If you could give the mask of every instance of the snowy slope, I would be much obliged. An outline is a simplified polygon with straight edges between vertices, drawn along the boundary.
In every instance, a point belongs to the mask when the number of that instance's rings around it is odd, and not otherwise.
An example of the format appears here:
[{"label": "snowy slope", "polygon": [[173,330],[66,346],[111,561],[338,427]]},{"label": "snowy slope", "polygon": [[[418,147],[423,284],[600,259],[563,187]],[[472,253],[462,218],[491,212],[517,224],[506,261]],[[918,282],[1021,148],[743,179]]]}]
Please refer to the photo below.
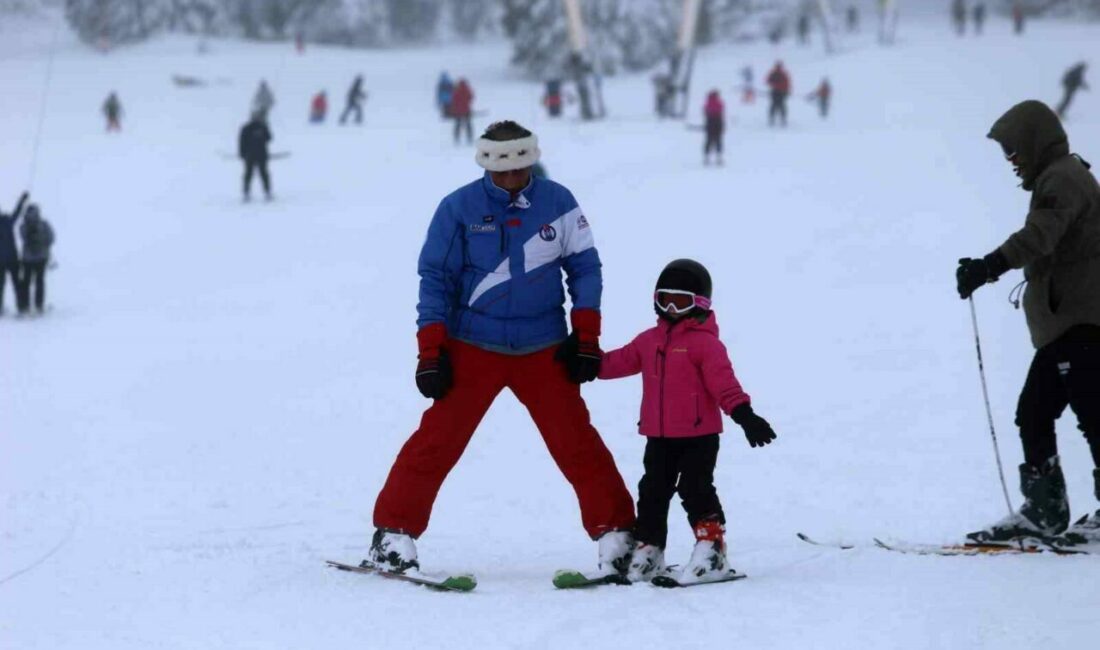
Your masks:
[{"label": "snowy slope", "polygon": [[[604,123],[550,122],[537,110],[541,89],[504,70],[505,46],[371,52],[215,43],[209,57],[197,57],[192,42],[171,39],[100,56],[60,35],[32,192],[59,233],[47,318],[0,322],[0,649],[543,647],[577,643],[663,647],[944,648],[1079,644],[1097,633],[1095,561],[1060,557],[918,558],[862,548],[844,553],[805,546],[793,532],[866,542],[872,535],[945,542],[1004,513],[982,410],[968,312],[953,291],[956,258],[987,253],[1022,221],[1027,199],[985,132],[997,115],[1021,98],[1056,100],[1061,70],[1100,53],[1100,27],[1036,24],[1019,40],[998,20],[983,40],[955,39],[938,19],[903,26],[897,48],[882,51],[867,37],[850,41],[841,55],[766,45],[718,48],[700,53],[695,104],[707,86],[722,88],[733,116],[725,168],[702,168],[700,133],[651,119],[650,83],[644,75],[606,81],[611,118]],[[643,586],[586,593],[554,592],[548,580],[557,568],[594,566],[595,550],[582,531],[575,503],[518,401],[502,395],[444,488],[419,551],[426,566],[474,571],[482,584],[466,597],[325,570],[323,559],[359,560],[367,549],[372,501],[425,403],[413,388],[416,255],[438,198],[477,175],[470,148],[454,147],[430,103],[439,69],[470,77],[487,120],[513,116],[539,132],[549,173],[572,188],[592,221],[605,266],[605,347],[622,344],[654,319],[648,298],[660,267],[675,256],[695,256],[716,277],[715,307],[741,379],[781,438],[766,450],[750,450],[735,427],[725,439],[716,481],[728,513],[732,562],[751,580],[676,594]],[[27,183],[52,33],[7,28],[0,43],[0,82],[7,107],[0,121],[0,198],[6,211]],[[1011,413],[1031,355],[1022,316],[1004,301],[1015,275],[977,294],[997,423],[1010,479],[1020,458]],[[260,76],[275,87],[274,147],[294,154],[273,164],[277,202],[240,205],[237,163],[225,159]],[[751,62],[759,76],[780,55],[792,70],[797,96],[828,74],[836,91],[834,116],[826,123],[798,98],[786,133],[767,130],[763,106],[741,107],[732,91],[740,67]],[[592,415],[632,487],[640,476],[643,441],[633,433],[641,384],[624,381],[585,386]],[[308,97],[326,87],[337,108],[352,74],[362,71],[371,94],[363,129],[305,124]],[[1093,507],[1087,450],[1070,417],[1058,424],[1074,513]],[[1100,98],[1085,92],[1071,112],[1070,140],[1085,157],[1100,157]],[[127,109],[122,136],[105,136],[97,108],[112,88]],[[690,536],[674,505],[669,558],[685,560]],[[178,89],[168,82],[174,72],[222,80],[203,89]]]}]

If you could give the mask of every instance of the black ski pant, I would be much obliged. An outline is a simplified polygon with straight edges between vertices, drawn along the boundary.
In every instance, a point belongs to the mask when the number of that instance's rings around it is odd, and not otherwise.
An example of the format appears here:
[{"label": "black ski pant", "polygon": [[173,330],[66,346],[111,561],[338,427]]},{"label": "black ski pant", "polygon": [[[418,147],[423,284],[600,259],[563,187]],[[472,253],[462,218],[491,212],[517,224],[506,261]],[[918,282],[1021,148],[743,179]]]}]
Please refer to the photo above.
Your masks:
[{"label": "black ski pant", "polygon": [[1079,325],[1072,328],[1054,342],[1038,350],[1031,365],[1018,405],[1016,423],[1020,429],[1026,462],[1036,468],[1058,452],[1055,430],[1055,423],[1068,405],[1077,416],[1079,427],[1087,441],[1096,467],[1100,467],[1100,325]]},{"label": "black ski pant", "polygon": [[15,296],[17,310],[23,313],[26,309],[26,302],[20,270],[20,266],[17,261],[10,263],[0,263],[0,311],[3,311],[5,287],[7,283],[6,280],[10,275],[11,282]]},{"label": "black ski pant", "polygon": [[721,125],[707,124],[705,128],[705,134],[704,155],[708,158],[712,151],[717,153],[720,158],[723,152],[723,129]]},{"label": "black ski pant", "polygon": [[457,116],[454,117],[454,139],[455,143],[460,143],[460,134],[463,130],[465,131],[467,143],[471,143],[473,140],[473,133],[472,128],[471,117],[468,113],[467,115]]},{"label": "black ski pant", "polygon": [[819,107],[819,111],[820,115],[823,119],[828,116],[829,108],[829,104],[830,100],[826,99],[818,99]]},{"label": "black ski pant", "polygon": [[1064,95],[1057,108],[1056,111],[1059,117],[1064,117],[1065,113],[1072,101],[1074,96],[1078,90],[1078,86],[1066,86],[1064,90]]},{"label": "black ski pant", "polygon": [[251,184],[254,172],[258,171],[262,181],[265,193],[270,195],[271,191],[271,183],[268,168],[268,160],[265,158],[253,158],[249,159],[245,159],[245,167],[243,183],[243,190],[246,197],[250,195]]},{"label": "black ski pant", "polygon": [[360,104],[352,102],[353,103],[348,103],[340,118],[340,124],[344,124],[353,112],[355,115],[355,121],[357,124],[361,124],[363,119],[363,111]]},{"label": "black ski pant", "polygon": [[771,103],[769,109],[769,126],[773,126],[778,119],[783,126],[787,126],[787,101],[788,95],[784,93],[771,92]]},{"label": "black ski pant", "polygon": [[664,548],[666,544],[670,503],[673,496],[678,492],[691,527],[706,519],[715,518],[724,524],[725,518],[714,484],[714,473],[719,447],[719,433],[704,436],[685,438],[648,438],[644,455],[645,474],[639,483],[636,524],[634,534],[637,541]]},{"label": "black ski pant", "polygon": [[43,311],[45,302],[45,280],[47,261],[23,261],[22,266],[22,277],[24,289],[24,303],[26,308],[30,307],[33,294],[33,303],[38,311]]}]

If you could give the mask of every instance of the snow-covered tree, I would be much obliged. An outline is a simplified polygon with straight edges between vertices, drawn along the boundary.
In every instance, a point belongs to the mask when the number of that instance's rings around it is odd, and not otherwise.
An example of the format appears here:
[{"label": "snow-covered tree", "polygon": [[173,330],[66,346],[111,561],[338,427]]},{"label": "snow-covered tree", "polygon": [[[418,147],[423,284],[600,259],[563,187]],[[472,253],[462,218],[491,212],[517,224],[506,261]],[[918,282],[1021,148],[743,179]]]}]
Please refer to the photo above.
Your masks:
[{"label": "snow-covered tree", "polygon": [[109,43],[114,44],[143,40],[163,26],[167,17],[168,4],[166,0],[67,0],[65,7],[65,18],[84,42],[96,44]]}]

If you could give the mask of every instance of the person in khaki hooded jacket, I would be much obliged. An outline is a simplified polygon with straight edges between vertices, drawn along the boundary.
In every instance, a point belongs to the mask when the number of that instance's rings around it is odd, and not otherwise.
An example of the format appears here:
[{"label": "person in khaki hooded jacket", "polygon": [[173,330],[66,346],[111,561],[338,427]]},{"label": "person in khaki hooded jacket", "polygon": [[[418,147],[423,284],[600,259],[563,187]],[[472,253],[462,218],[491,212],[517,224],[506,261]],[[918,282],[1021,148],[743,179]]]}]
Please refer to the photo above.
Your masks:
[{"label": "person in khaki hooded jacket", "polygon": [[965,299],[986,282],[991,282],[1010,269],[1022,268],[1027,282],[1023,304],[1032,341],[1037,350],[1019,401],[1016,418],[1023,445],[1025,461],[1020,467],[1021,487],[1025,500],[1019,511],[985,529],[967,536],[974,541],[1001,541],[1024,537],[1051,537],[1061,535],[1060,542],[1073,544],[1100,542],[1100,510],[1068,527],[1070,517],[1064,477],[1059,462],[1054,423],[1068,405],[1075,413],[1095,463],[1094,478],[1096,497],[1100,500],[1100,187],[1087,162],[1070,152],[1067,136],[1054,110],[1033,99],[1014,106],[993,125],[988,137],[998,142],[1022,181],[1021,187],[1032,194],[1025,225],[985,258],[960,260],[957,276],[959,295]]}]

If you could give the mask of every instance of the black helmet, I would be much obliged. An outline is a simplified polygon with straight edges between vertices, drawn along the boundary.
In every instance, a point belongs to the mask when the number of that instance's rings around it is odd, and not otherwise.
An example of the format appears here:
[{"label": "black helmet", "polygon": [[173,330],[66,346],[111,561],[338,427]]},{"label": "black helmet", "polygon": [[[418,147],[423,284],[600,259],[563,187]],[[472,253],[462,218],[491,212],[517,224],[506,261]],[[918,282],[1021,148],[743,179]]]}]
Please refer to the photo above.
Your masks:
[{"label": "black helmet", "polygon": [[712,297],[712,282],[710,274],[704,266],[698,262],[690,259],[678,259],[669,263],[662,271],[657,281],[656,289],[673,289],[691,292],[709,299]]}]

